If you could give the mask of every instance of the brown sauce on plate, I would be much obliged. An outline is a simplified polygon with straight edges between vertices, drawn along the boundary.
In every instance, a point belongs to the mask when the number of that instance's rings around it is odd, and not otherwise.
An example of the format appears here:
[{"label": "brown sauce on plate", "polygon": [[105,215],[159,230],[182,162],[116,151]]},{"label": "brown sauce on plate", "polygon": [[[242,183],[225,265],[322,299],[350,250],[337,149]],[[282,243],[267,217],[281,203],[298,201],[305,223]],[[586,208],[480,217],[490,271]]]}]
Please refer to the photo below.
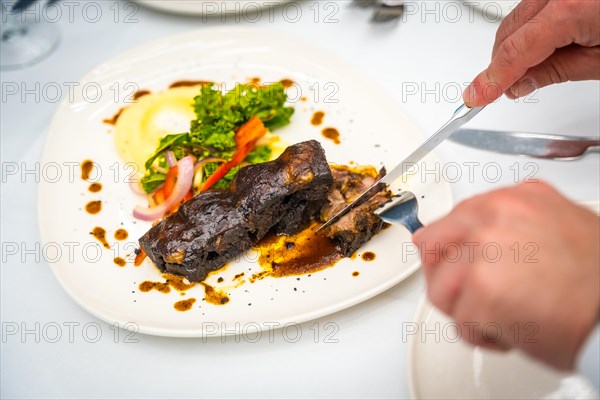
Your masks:
[{"label": "brown sauce on plate", "polygon": [[352,274],[352,276],[356,277],[359,276],[360,273],[358,271],[354,271]]},{"label": "brown sauce on plate", "polygon": [[211,84],[213,82],[198,80],[200,81],[188,80],[180,80],[182,81],[177,81],[172,83],[169,87],[170,89],[173,88],[182,87],[199,86],[203,86]]},{"label": "brown sauce on plate", "polygon": [[368,251],[362,254],[362,259],[365,261],[369,262],[375,260],[376,256],[376,254],[372,252]]},{"label": "brown sauce on plate", "polygon": [[203,282],[201,283],[205,290],[205,296],[204,300],[209,303],[217,305],[223,305],[228,303],[230,299],[224,292],[217,290],[213,287]]},{"label": "brown sauce on plate", "polygon": [[132,95],[132,97],[134,101],[139,99],[140,98],[151,93],[149,90],[140,90],[136,92]]},{"label": "brown sauce on plate", "polygon": [[177,291],[182,292],[188,290],[196,285],[196,283],[188,283],[184,282],[184,277],[166,273],[162,275],[166,282],[160,282],[146,281],[142,282],[139,286],[140,291],[147,292],[152,290],[156,290],[162,293],[170,293],[171,288]]},{"label": "brown sauce on plate", "polygon": [[184,291],[188,290],[193,287],[196,286],[196,283],[188,283],[184,282],[184,277],[176,275],[170,274],[163,274],[163,277],[166,278],[166,283],[168,284],[174,289],[181,292]]},{"label": "brown sauce on plate", "polygon": [[90,234],[94,236],[105,248],[109,249],[110,247],[106,239],[106,230],[100,227],[95,227]]},{"label": "brown sauce on plate", "polygon": [[122,107],[124,108],[119,109],[115,115],[112,116],[114,117],[108,118],[103,120],[104,123],[112,125],[116,125],[117,122],[120,116],[125,109],[127,107]]},{"label": "brown sauce on plate", "polygon": [[287,79],[282,79],[280,82],[284,88],[288,88],[292,86],[294,83],[295,82],[291,80],[286,78]]},{"label": "brown sauce on plate", "polygon": [[321,111],[318,111],[314,113],[311,119],[311,124],[315,126],[318,126],[322,124],[325,113]]},{"label": "brown sauce on plate", "polygon": [[114,260],[114,263],[120,267],[124,267],[126,264],[126,260],[120,257],[116,257]]},{"label": "brown sauce on plate", "polygon": [[94,165],[93,161],[89,160],[86,160],[81,163],[81,180],[85,180],[89,179],[89,177],[92,171],[93,171]]},{"label": "brown sauce on plate", "polygon": [[332,266],[344,256],[331,240],[324,235],[315,233],[320,224],[313,222],[308,228],[293,236],[275,235],[268,235],[259,242],[253,249],[259,253],[258,262],[264,270],[251,278],[251,282],[257,279],[261,279],[265,276],[281,277],[308,274]]},{"label": "brown sauce on plate", "polygon": [[187,311],[191,309],[196,300],[195,298],[192,298],[188,299],[179,301],[174,304],[174,308],[178,311],[182,312]]},{"label": "brown sauce on plate", "polygon": [[89,191],[93,193],[96,193],[101,191],[102,189],[102,184],[101,184],[97,182],[96,183],[92,183],[88,188]]},{"label": "brown sauce on plate", "polygon": [[90,214],[96,214],[100,212],[102,207],[102,202],[98,200],[94,201],[91,201],[87,203],[85,207],[86,211]]},{"label": "brown sauce on plate", "polygon": [[334,128],[326,128],[322,130],[322,135],[326,138],[331,140],[336,144],[340,144],[341,142],[339,138],[340,134],[338,130]]},{"label": "brown sauce on plate", "polygon": [[115,239],[121,241],[127,239],[128,235],[128,233],[125,229],[121,228],[116,231],[115,231],[114,235]]},{"label": "brown sauce on plate", "polygon": [[162,293],[170,293],[170,287],[168,283],[164,282],[160,282],[144,281],[139,286],[139,290],[142,292],[148,292],[152,290],[156,290]]}]

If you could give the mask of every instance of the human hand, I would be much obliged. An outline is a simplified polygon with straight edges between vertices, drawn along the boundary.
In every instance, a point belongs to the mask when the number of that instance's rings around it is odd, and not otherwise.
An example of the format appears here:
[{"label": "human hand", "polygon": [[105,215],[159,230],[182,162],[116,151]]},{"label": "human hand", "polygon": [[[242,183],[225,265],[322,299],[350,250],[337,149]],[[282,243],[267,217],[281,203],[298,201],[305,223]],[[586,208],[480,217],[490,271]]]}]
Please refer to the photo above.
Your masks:
[{"label": "human hand", "polygon": [[527,95],[539,88],[560,82],[600,79],[600,0],[523,0],[504,20],[498,29],[492,53],[492,60],[487,69],[480,73],[463,93],[464,102],[471,107],[486,105],[494,101],[504,93],[512,99]]},{"label": "human hand", "polygon": [[[523,183],[514,187],[497,190],[462,202],[446,217],[416,232],[413,239],[420,249],[427,285],[428,296],[434,305],[464,326],[477,324],[468,340],[475,344],[500,349],[519,348],[532,356],[561,369],[571,369],[574,365],[578,350],[598,320],[600,309],[600,219],[593,213],[573,203],[545,183]],[[534,335],[527,340],[517,340],[510,330],[516,327],[532,327]],[[491,342],[482,330],[488,323],[500,327],[502,335]]]}]

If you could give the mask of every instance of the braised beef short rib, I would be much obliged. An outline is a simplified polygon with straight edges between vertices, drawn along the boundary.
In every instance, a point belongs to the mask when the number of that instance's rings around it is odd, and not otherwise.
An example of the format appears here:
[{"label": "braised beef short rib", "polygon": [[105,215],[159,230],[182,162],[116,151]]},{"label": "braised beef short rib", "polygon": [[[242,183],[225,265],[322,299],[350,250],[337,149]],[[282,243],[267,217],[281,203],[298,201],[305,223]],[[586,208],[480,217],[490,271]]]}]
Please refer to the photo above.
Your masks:
[{"label": "braised beef short rib", "polygon": [[[366,202],[355,208],[326,230],[326,235],[334,241],[345,256],[349,257],[383,228],[384,223],[373,211],[391,200],[391,192],[385,190],[377,194]],[[323,222],[327,221],[375,183],[381,177],[385,175],[384,167],[378,173],[373,167],[351,168],[340,166],[331,166],[334,180],[334,184],[328,194],[326,204],[322,207],[320,218]]]},{"label": "braised beef short rib", "polygon": [[278,159],[265,163],[246,166],[237,173],[229,190],[214,190],[201,193],[182,205],[179,210],[156,225],[140,238],[140,245],[150,259],[161,271],[182,275],[192,282],[202,281],[210,272],[220,268],[232,259],[248,250],[272,229],[279,233],[294,234],[302,229],[317,216],[326,203],[328,193],[333,183],[333,177],[321,145],[313,140],[290,146]]}]

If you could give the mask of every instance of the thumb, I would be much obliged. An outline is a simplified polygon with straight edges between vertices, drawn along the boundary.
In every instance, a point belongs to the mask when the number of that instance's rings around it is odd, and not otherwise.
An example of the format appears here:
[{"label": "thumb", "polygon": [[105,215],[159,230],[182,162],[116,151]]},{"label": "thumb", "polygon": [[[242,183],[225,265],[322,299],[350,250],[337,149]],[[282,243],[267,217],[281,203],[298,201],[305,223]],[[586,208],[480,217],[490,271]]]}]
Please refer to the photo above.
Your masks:
[{"label": "thumb", "polygon": [[572,45],[556,50],[554,54],[538,65],[529,69],[506,93],[508,97],[513,99],[527,95],[540,88],[554,84],[570,81],[595,80],[600,80],[600,46],[590,47],[584,47],[576,45]]}]

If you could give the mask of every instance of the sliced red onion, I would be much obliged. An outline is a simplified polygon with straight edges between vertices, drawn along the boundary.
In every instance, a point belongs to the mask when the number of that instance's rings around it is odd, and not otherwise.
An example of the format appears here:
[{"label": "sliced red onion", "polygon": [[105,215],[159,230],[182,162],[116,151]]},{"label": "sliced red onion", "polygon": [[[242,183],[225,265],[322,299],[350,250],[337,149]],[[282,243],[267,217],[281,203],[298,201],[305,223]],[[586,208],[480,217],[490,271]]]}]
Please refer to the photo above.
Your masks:
[{"label": "sliced red onion", "polygon": [[163,217],[165,213],[175,206],[180,203],[191,188],[194,171],[194,160],[192,156],[187,156],[178,161],[177,179],[172,193],[163,203],[154,207],[150,207],[136,206],[133,212],[134,217],[147,221],[154,221]]},{"label": "sliced red onion", "polygon": [[227,162],[227,160],[223,158],[215,157],[207,157],[205,158],[200,160],[196,162],[195,166],[195,170],[196,169],[205,164],[208,163],[214,162],[219,163],[223,163]]},{"label": "sliced red onion", "polygon": [[173,152],[173,151],[169,151],[171,150],[165,152],[165,156],[167,163],[171,169],[174,165],[178,164],[177,163],[177,160]]},{"label": "sliced red onion", "polygon": [[199,193],[199,188],[202,182],[203,176],[203,172],[202,168],[204,164],[213,162],[220,163],[225,163],[228,161],[224,159],[216,157],[208,157],[203,159],[196,162],[194,169],[194,173],[193,184],[194,194]]}]

